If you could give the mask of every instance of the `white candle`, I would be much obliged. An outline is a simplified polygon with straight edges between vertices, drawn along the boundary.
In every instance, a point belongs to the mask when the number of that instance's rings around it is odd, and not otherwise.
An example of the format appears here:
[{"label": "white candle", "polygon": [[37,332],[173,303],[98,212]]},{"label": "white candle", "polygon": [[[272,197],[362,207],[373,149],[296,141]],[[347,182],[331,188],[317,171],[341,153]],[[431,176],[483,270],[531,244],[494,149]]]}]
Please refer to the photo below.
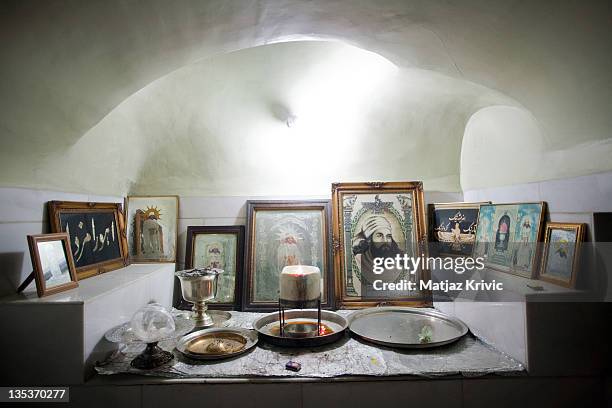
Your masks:
[{"label": "white candle", "polygon": [[320,269],[314,266],[298,265],[294,265],[284,267],[280,276],[280,297],[282,300],[295,301],[309,301],[319,299],[321,295],[321,274]]}]

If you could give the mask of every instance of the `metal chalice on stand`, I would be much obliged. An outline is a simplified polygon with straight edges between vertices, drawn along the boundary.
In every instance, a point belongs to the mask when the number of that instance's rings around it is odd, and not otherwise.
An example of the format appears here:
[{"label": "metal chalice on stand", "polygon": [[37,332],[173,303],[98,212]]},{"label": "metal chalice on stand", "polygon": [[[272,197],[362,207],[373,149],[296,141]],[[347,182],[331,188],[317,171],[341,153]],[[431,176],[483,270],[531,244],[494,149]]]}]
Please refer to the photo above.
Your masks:
[{"label": "metal chalice on stand", "polygon": [[219,274],[223,273],[223,270],[214,268],[197,268],[188,270],[178,271],[174,273],[180,280],[182,296],[186,302],[193,303],[193,316],[196,328],[205,328],[213,326],[216,323],[207,311],[208,307],[205,303],[214,298],[217,294],[218,278]]}]

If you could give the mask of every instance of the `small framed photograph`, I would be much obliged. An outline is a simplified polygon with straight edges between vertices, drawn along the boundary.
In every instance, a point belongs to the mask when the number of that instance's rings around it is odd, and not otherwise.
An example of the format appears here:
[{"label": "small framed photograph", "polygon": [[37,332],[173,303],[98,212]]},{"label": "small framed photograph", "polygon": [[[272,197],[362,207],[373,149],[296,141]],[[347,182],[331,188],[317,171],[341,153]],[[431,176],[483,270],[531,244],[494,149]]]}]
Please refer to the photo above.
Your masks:
[{"label": "small framed photograph", "polygon": [[436,250],[436,255],[441,256],[471,256],[476,238],[476,233],[478,222],[479,209],[481,204],[490,204],[490,202],[478,202],[472,203],[458,202],[456,203],[434,203],[428,205],[429,224],[430,228],[429,233],[429,237],[430,241],[433,245],[432,250]]},{"label": "small framed photograph", "polygon": [[[381,304],[405,306],[427,306],[431,304],[431,295],[430,291],[405,289],[399,290],[374,290],[380,277],[374,270],[375,260],[379,258],[394,258],[398,256],[418,257],[427,252],[426,243],[426,222],[422,182],[382,182],[338,183],[332,184],[332,225],[337,307],[354,308],[372,307]],[[414,282],[428,278],[429,272],[423,267],[414,273],[400,269],[385,271],[385,279],[391,283]]]},{"label": "small framed photograph", "polygon": [[83,279],[99,274],[124,267],[128,264],[127,242],[125,232],[125,222],[121,204],[113,203],[50,201],[48,205],[48,209],[51,232],[66,232],[69,237],[70,248],[78,278]]},{"label": "small framed photograph", "polygon": [[185,263],[185,269],[207,267],[220,269],[224,271],[219,277],[217,283],[217,295],[211,300],[207,301],[208,309],[229,310],[241,308],[241,288],[243,269],[244,243],[244,226],[188,226],[187,233]]},{"label": "small framed photograph", "polygon": [[177,228],[179,201],[178,196],[128,196],[125,201],[127,224],[127,236],[130,261],[134,263],[149,263],[166,262],[171,263],[176,261]]},{"label": "small framed photograph", "polygon": [[306,200],[304,201],[247,201],[247,229],[245,267],[242,304],[245,311],[259,311],[275,309],[278,304],[280,273],[285,266],[294,265],[307,265],[319,267],[322,277],[322,294],[321,301],[322,307],[329,308],[333,306],[333,284],[330,264],[329,225],[330,204],[329,200]]},{"label": "small framed photograph", "polygon": [[585,232],[585,224],[579,223],[566,223],[548,222],[546,225],[543,254],[539,276],[541,280],[545,281],[573,289],[576,285],[577,274],[579,263],[579,254],[580,246],[583,241]]},{"label": "small framed photograph", "polygon": [[67,233],[54,233],[50,234],[28,235],[27,237],[31,258],[38,296],[42,297],[74,288],[78,286],[77,277],[70,246],[69,237]]},{"label": "small framed photograph", "polygon": [[545,202],[528,203],[484,204],[480,206],[477,230],[473,256],[486,258],[485,265],[494,269],[531,279],[535,277],[539,263],[539,251],[538,244],[541,240],[545,220],[546,206]]}]

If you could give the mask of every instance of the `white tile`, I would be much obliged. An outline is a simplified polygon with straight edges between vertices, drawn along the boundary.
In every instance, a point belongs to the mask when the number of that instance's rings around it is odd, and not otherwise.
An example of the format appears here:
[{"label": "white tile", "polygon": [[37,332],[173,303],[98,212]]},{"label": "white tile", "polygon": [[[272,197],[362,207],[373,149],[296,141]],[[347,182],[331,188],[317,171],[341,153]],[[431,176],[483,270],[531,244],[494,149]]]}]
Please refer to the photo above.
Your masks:
[{"label": "white tile", "polygon": [[[111,328],[130,320],[136,311],[151,301],[155,301],[167,307],[171,307],[175,264],[156,264],[154,265],[146,265],[146,268],[139,268],[147,271],[143,278],[119,284],[117,279],[112,280],[117,285],[114,289],[109,291],[102,287],[104,292],[84,304],[84,336],[83,357],[89,368],[97,360],[102,360],[117,347],[106,341],[102,336]],[[123,273],[127,275],[124,270],[119,270],[117,275]]]},{"label": "white tile", "polygon": [[588,212],[593,210],[601,200],[599,196],[600,194],[596,177],[594,176],[586,176],[568,179],[545,181],[540,183],[542,200],[548,203],[549,212]]},{"label": "white tile", "polygon": [[481,198],[482,190],[468,190],[463,193],[465,203],[466,202],[473,202],[488,201],[486,200]]},{"label": "white tile", "polygon": [[180,218],[222,218],[229,217],[233,218],[246,216],[246,197],[180,197]]},{"label": "white tile", "polygon": [[14,293],[16,289],[30,273],[32,269],[31,259],[27,241],[27,235],[32,234],[38,234],[42,233],[45,227],[43,223],[39,222],[33,223],[16,223],[0,224],[0,265],[2,265],[2,273],[0,277],[0,297]]},{"label": "white tile", "polygon": [[465,302],[457,301],[455,305],[455,315],[466,323],[474,334],[480,337],[492,346],[516,359],[526,365],[527,360],[526,325],[525,302]]},{"label": "white tile", "polygon": [[602,173],[595,176],[598,187],[599,192],[599,196],[595,206],[592,210],[595,212],[612,212],[612,171],[607,173]]},{"label": "white tile", "polygon": [[237,217],[233,218],[205,218],[203,221],[205,226],[229,226],[242,225],[246,225],[246,217]]},{"label": "white tile", "polygon": [[0,222],[8,222],[25,221],[34,222],[41,221],[46,218],[46,203],[53,200],[68,201],[86,201],[87,196],[82,194],[78,194],[38,190],[14,188],[0,188]]},{"label": "white tile", "polygon": [[246,202],[249,200],[311,200],[330,199],[330,196],[249,196],[215,197],[192,197],[186,196],[180,198],[180,218],[217,218],[221,219],[226,218],[246,218]]},{"label": "white tile", "polygon": [[428,191],[424,191],[424,199],[426,204],[433,203],[456,202],[460,202],[464,201],[463,193],[451,192]]},{"label": "white tile", "polygon": [[541,201],[540,188],[539,183],[529,183],[525,184],[492,188],[481,191],[480,196],[480,201],[491,201],[494,203],[505,203]]},{"label": "white tile", "polygon": [[439,302],[434,301],[434,306],[435,308],[443,313],[447,314],[451,316],[455,316],[455,302],[451,301]]}]

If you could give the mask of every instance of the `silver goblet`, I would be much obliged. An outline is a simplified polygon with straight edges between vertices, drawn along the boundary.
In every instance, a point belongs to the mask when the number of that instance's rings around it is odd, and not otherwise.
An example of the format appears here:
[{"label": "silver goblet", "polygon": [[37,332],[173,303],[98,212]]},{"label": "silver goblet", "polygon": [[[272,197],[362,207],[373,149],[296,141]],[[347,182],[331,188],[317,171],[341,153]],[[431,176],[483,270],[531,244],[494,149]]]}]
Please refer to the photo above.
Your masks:
[{"label": "silver goblet", "polygon": [[196,268],[191,270],[176,271],[175,275],[180,279],[182,295],[185,301],[193,303],[193,308],[195,324],[195,328],[204,328],[214,326],[214,321],[207,312],[207,308],[206,301],[213,299],[217,295],[218,277],[224,270],[212,268]]}]

